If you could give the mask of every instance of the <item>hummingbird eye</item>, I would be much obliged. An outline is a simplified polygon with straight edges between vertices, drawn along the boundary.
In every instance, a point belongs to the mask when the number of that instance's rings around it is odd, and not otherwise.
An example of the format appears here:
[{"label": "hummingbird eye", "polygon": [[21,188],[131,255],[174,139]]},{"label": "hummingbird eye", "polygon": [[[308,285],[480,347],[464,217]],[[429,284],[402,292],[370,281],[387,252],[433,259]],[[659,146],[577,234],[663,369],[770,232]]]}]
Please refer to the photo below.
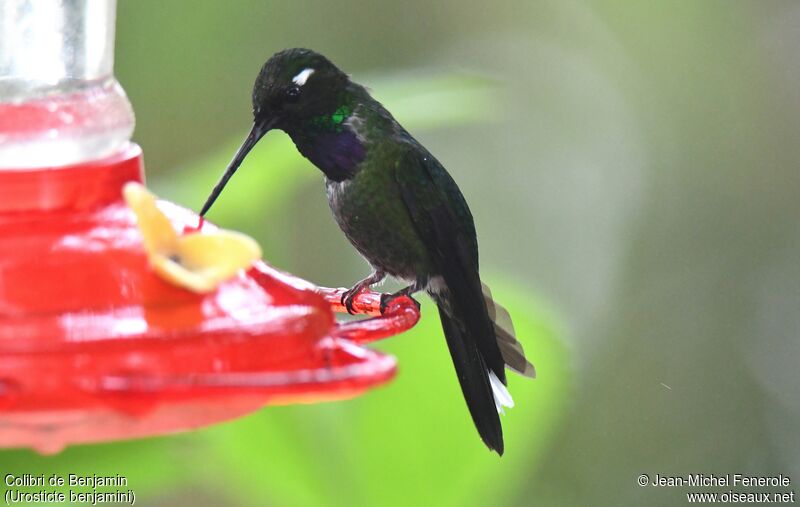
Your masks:
[{"label": "hummingbird eye", "polygon": [[286,97],[288,101],[293,102],[297,100],[299,98],[300,94],[300,88],[296,86],[293,86],[286,89]]}]

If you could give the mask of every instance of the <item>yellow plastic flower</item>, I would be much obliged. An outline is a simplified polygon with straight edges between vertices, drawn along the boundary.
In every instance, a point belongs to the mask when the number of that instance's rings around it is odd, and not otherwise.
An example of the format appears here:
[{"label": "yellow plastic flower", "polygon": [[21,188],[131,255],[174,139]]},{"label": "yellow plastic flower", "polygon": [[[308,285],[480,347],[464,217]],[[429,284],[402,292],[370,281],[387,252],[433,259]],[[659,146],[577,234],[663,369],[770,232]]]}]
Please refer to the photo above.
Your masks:
[{"label": "yellow plastic flower", "polygon": [[255,240],[241,233],[220,229],[207,232],[202,231],[179,236],[168,219],[157,207],[155,195],[148,191],[141,183],[129,182],[123,187],[123,195],[128,205],[137,216],[137,223],[143,237],[144,246],[150,265],[159,276],[171,283],[197,293],[206,293],[214,291],[221,283],[231,278],[241,269],[247,268],[255,261],[261,258],[261,249]]}]

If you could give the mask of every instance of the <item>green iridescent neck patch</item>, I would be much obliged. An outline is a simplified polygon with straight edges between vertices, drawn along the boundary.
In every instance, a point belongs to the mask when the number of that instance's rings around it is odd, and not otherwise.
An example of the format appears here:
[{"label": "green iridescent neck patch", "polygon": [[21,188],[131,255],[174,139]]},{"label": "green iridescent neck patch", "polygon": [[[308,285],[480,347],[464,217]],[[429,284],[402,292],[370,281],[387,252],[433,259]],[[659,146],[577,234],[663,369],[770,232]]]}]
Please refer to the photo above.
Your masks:
[{"label": "green iridescent neck patch", "polygon": [[336,110],[331,117],[332,122],[337,125],[342,123],[346,117],[347,118],[350,115],[351,111],[349,107],[343,105]]},{"label": "green iridescent neck patch", "polygon": [[342,105],[333,112],[333,114],[320,116],[313,118],[312,123],[315,125],[320,127],[338,131],[341,129],[341,124],[349,117],[353,110],[348,105]]}]

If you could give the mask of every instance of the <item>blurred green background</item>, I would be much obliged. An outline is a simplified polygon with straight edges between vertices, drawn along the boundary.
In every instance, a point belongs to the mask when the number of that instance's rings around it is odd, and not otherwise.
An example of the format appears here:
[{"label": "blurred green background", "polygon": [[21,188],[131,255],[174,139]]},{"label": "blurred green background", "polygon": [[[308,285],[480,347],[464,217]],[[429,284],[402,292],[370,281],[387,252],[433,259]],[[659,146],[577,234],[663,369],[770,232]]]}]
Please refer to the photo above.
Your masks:
[{"label": "blurred green background", "polygon": [[[295,1],[179,2],[119,0],[116,73],[138,113],[135,138],[144,148],[150,186],[164,197],[197,209],[250,126],[250,87],[263,60],[284,47],[303,46],[321,51],[363,83],[449,168],[470,203],[479,233],[483,276],[515,318],[520,337],[539,373],[537,380],[510,379],[517,406],[504,417],[508,452],[501,460],[482,446],[467,415],[430,300],[423,299],[424,318],[417,329],[377,346],[399,357],[400,373],[394,383],[351,401],[309,406],[273,407],[238,421],[187,434],[109,445],[74,447],[52,458],[21,451],[0,453],[3,469],[125,474],[141,505],[247,506],[252,505],[683,505],[687,488],[638,487],[638,474],[785,474],[800,482],[800,85],[800,4],[795,0],[529,1]],[[272,265],[326,286],[348,286],[369,271],[330,219],[320,174],[296,153],[284,133],[270,133],[236,175],[209,218],[259,238]]]}]

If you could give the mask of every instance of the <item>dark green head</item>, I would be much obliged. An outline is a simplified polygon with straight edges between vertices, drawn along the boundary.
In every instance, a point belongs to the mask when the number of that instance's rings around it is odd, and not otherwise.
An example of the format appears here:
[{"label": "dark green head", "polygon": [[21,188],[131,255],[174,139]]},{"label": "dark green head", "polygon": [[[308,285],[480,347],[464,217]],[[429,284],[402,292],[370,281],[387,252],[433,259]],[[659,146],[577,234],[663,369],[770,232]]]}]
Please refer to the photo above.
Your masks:
[{"label": "dark green head", "polygon": [[263,66],[256,80],[252,95],[254,121],[250,133],[200,211],[200,216],[204,216],[250,150],[269,130],[280,129],[292,134],[314,124],[315,119],[329,117],[338,118],[350,81],[348,77],[325,57],[311,50],[296,48],[281,51],[272,56]]},{"label": "dark green head", "polygon": [[333,113],[341,104],[342,98],[350,79],[324,56],[310,50],[294,48],[282,51],[272,56],[263,66],[256,80],[252,94],[254,122],[265,127],[287,130],[319,116]]}]

